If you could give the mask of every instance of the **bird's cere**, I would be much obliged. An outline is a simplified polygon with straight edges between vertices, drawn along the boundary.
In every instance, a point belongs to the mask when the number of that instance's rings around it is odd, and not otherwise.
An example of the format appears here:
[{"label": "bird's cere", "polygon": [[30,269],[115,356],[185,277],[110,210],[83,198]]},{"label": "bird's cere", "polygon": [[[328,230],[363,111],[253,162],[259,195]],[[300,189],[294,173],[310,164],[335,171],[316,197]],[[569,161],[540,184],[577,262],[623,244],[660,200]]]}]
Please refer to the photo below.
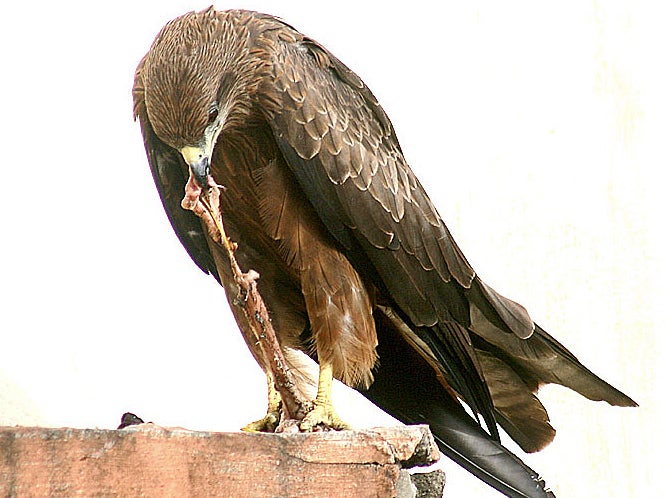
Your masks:
[{"label": "bird's cere", "polygon": [[185,161],[189,165],[199,162],[206,157],[206,151],[199,147],[190,146],[186,146],[182,148],[181,147],[180,151]]}]

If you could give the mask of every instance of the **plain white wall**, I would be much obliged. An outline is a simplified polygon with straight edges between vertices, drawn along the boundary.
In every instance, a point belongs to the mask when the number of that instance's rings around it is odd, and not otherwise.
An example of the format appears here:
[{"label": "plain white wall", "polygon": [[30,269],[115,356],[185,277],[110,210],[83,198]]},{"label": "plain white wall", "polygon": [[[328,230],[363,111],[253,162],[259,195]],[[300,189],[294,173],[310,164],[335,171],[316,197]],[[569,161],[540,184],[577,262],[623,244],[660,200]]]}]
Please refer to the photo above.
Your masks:
[{"label": "plain white wall", "polygon": [[[545,388],[541,395],[559,432],[554,443],[541,453],[524,457],[561,496],[653,496],[660,479],[654,463],[663,440],[661,398],[663,370],[662,317],[662,177],[665,122],[662,11],[629,2],[437,2],[294,2],[218,2],[218,8],[242,7],[275,14],[325,45],[366,81],[391,117],[406,155],[474,268],[494,288],[527,306],[534,318],[596,372],[640,402],[640,409],[612,409],[558,388]],[[181,1],[121,2],[104,4],[83,2],[34,2],[28,6],[5,5],[1,21],[0,138],[3,148],[2,239],[0,265],[0,424],[114,428],[126,409],[158,424],[210,430],[234,430],[263,414],[265,384],[230,316],[221,289],[192,264],[169,227],[150,176],[137,123],[132,122],[131,91],[134,69],[163,23],[188,10],[206,8],[206,3]],[[448,474],[446,497],[499,496],[450,462],[441,463]],[[390,423],[361,399],[336,394],[340,411],[358,427]]]}]

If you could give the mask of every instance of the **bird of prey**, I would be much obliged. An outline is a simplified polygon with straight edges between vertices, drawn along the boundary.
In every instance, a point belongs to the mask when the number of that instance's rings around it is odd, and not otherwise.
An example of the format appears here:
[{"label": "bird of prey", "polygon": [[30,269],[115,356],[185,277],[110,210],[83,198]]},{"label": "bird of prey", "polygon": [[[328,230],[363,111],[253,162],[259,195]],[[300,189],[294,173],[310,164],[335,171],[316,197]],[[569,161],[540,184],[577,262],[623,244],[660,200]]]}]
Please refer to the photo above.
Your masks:
[{"label": "bird of prey", "polygon": [[[536,393],[541,384],[555,383],[571,388],[587,398],[621,406],[635,406],[635,402],[584,367],[571,352],[531,320],[524,307],[493,290],[473,270],[406,161],[389,118],[364,82],[324,47],[276,17],[242,10],[218,11],[211,9],[188,13],[166,24],[136,69],[133,91],[134,113],[140,123],[150,168],[170,223],[194,262],[224,285],[231,277],[220,246],[211,238],[194,212],[198,193],[210,187],[213,179],[223,185],[221,209],[241,267],[259,272],[258,288],[265,301],[282,349],[304,351],[319,363],[318,391],[311,411],[300,423],[301,430],[311,430],[320,423],[340,429],[346,426],[333,409],[330,390],[333,377],[359,389],[366,397],[405,423],[429,423],[442,452],[506,495],[518,498],[552,496],[536,473],[499,443],[499,425],[527,452],[540,451],[556,434]],[[272,429],[279,414],[279,398],[269,376],[269,409],[266,417],[248,427],[259,430]],[[247,341],[256,358],[262,362],[255,345]],[[234,313],[242,330],[244,317]]]}]

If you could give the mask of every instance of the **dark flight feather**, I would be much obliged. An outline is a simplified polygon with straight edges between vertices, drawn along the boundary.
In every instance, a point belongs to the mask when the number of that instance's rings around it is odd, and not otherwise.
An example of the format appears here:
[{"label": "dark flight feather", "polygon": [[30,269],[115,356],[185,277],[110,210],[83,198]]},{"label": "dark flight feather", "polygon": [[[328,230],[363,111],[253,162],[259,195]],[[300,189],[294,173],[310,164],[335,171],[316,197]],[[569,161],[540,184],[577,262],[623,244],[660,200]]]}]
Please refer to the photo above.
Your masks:
[{"label": "dark flight feather", "polygon": [[553,498],[554,494],[547,490],[545,483],[536,472],[523,463],[520,459],[488,435],[467,413],[448,390],[443,389],[435,368],[427,362],[427,355],[413,348],[393,322],[383,312],[376,315],[380,338],[378,350],[381,360],[381,368],[376,371],[373,385],[363,394],[394,417],[407,423],[425,423],[429,424],[442,453],[476,476],[511,498]]}]

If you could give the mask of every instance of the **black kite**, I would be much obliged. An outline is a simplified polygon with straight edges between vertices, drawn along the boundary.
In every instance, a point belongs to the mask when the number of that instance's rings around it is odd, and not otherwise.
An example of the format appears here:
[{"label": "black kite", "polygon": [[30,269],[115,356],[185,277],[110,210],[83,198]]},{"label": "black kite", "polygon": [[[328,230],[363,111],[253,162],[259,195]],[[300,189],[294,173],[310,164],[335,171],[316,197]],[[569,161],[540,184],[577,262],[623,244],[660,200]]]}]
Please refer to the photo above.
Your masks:
[{"label": "black kite", "polygon": [[[539,451],[555,437],[545,409],[534,394],[543,383],[559,383],[591,399],[631,407],[636,403],[582,366],[574,355],[532,321],[524,307],[500,295],[478,277],[461,252],[426,193],[405,160],[389,118],[362,80],[322,46],[273,16],[238,10],[219,12],[211,8],[203,12],[187,14],[166,24],[137,68],[133,92],[135,115],[140,121],[151,170],[172,227],[197,265],[224,283],[230,273],[217,245],[207,236],[197,216],[180,206],[185,187],[189,191],[188,210],[199,201],[190,195],[208,187],[212,177],[224,185],[221,206],[230,236],[238,243],[237,257],[242,267],[260,273],[259,289],[267,304],[282,347],[304,350],[319,362],[320,372],[315,408],[300,425],[306,431],[321,421],[338,429],[345,426],[332,409],[330,385],[333,376],[361,390],[365,396],[405,423],[428,423],[444,453],[505,494],[516,497],[548,496],[537,474],[499,444],[498,424],[527,452]],[[272,389],[268,416],[251,428],[271,428],[279,406]],[[464,412],[460,399],[473,411],[475,419]]]}]

